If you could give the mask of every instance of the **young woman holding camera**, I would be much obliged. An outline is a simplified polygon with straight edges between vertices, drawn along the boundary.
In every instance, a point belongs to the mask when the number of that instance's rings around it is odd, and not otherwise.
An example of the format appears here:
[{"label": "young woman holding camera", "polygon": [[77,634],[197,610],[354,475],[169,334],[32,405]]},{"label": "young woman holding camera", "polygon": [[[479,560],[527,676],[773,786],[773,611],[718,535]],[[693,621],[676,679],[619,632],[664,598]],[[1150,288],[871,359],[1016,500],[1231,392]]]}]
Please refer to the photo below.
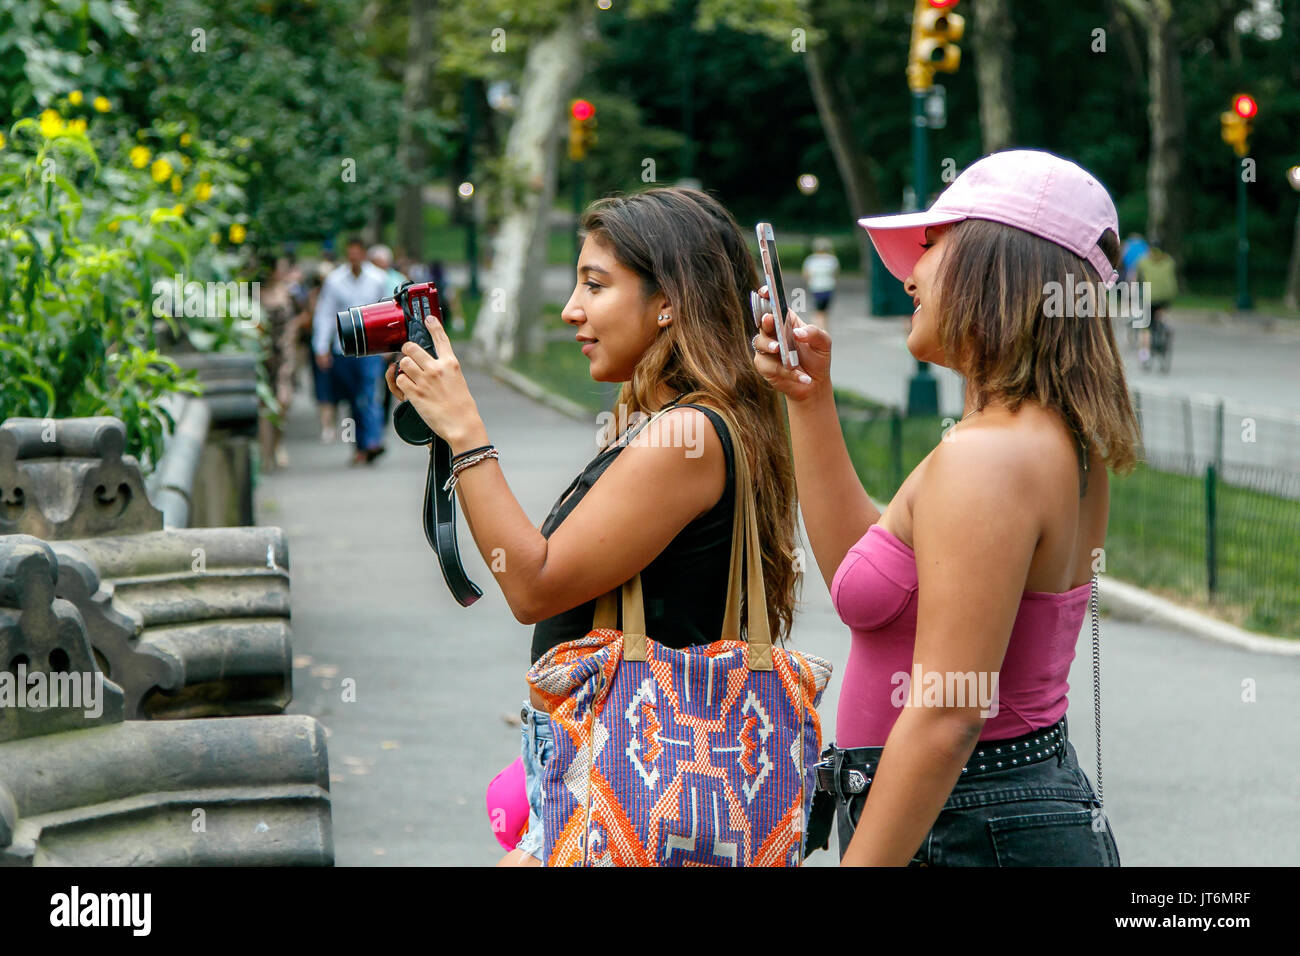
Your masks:
[{"label": "young woman holding camera", "polygon": [[[753,259],[736,221],[716,200],[697,190],[671,187],[597,201],[581,219],[585,237],[577,267],[577,284],[561,315],[589,360],[592,380],[623,383],[614,419],[634,424],[610,440],[563,494],[539,529],[533,526],[508,486],[446,335],[436,322],[429,324],[439,359],[409,343],[387,380],[395,395],[411,401],[426,423],[449,442],[453,453],[480,462],[459,472],[456,490],[467,524],[485,561],[505,553],[504,569],[494,575],[518,621],[534,626],[530,660],[591,630],[596,599],[641,572],[647,634],[673,648],[712,643],[721,634],[728,580],[735,488],[731,438],[711,407],[726,409],[741,429],[754,481],[768,613],[774,638],[788,635],[795,601],[795,488],[780,400],[755,369],[750,359],[750,293],[759,283]],[[538,785],[551,745],[548,717],[532,699],[523,706],[523,753],[531,810],[525,840],[501,861],[502,865],[540,865],[542,840]],[[640,417],[667,410],[647,425]]]},{"label": "young woman holding camera", "polygon": [[[1140,438],[1110,321],[1092,317],[1049,317],[1043,303],[1066,284],[1114,282],[1119,249],[1116,210],[1105,188],[1077,165],[1043,151],[1015,150],[991,154],[964,171],[927,212],[862,220],[884,262],[912,296],[916,307],[906,346],[913,357],[962,372],[967,386],[964,415],[907,478],[883,513],[877,510],[851,465],[836,413],[830,378],[831,336],[791,314],[800,359],[798,371],[781,367],[770,313],[753,341],[755,366],[787,400],[797,481],[806,533],[838,612],[853,633],[839,704],[835,745],[819,776],[836,809],[843,865],[1119,865],[1116,842],[1066,734],[1067,678],[1105,540],[1109,507],[1108,467],[1131,472]],[[994,691],[990,701],[971,701],[949,677],[973,674]],[[919,677],[932,689],[939,675],[942,694],[901,691]]]}]

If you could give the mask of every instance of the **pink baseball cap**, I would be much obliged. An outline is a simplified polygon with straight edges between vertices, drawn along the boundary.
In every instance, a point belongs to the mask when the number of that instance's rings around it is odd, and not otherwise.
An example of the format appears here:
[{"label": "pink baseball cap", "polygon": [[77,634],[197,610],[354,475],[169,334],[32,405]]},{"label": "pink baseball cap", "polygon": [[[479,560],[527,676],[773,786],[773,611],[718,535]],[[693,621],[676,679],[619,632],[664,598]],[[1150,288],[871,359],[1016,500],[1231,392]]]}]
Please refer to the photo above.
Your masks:
[{"label": "pink baseball cap", "polygon": [[858,219],[858,224],[866,229],[886,268],[901,281],[906,281],[924,250],[926,228],[973,218],[1003,223],[1057,243],[1092,264],[1107,289],[1120,277],[1098,243],[1107,228],[1119,236],[1118,216],[1111,196],[1098,180],[1077,164],[1046,151],[1018,149],[995,152],[970,165],[950,184],[927,211]]}]

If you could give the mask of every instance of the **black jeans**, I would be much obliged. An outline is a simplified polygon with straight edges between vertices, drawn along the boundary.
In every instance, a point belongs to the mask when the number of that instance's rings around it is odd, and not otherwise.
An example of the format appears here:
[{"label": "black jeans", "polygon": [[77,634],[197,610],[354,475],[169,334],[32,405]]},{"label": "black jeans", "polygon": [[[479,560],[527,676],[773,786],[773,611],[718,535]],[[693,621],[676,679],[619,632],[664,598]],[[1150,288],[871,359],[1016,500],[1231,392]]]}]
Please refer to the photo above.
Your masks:
[{"label": "black jeans", "polygon": [[[1042,761],[960,777],[909,866],[1120,866],[1118,849],[1108,821],[1098,806],[1094,789],[1080,767],[1066,730],[1065,750]],[[841,800],[823,792],[817,796],[835,800],[841,859],[849,845],[870,789],[870,783],[860,792]],[[866,764],[876,768],[883,747],[848,750],[844,767]],[[977,750],[998,745],[996,741],[979,743]]]}]

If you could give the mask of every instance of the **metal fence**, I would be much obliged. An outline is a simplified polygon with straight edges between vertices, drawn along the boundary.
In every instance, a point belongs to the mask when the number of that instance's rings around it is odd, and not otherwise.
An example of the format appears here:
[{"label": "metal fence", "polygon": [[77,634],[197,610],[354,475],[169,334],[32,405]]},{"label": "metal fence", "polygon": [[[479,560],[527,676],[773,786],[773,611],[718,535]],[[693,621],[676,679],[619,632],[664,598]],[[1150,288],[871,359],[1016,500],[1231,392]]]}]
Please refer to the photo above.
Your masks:
[{"label": "metal fence", "polygon": [[[1300,637],[1300,423],[1283,413],[1244,408],[1222,400],[1154,394],[1144,389],[1133,401],[1139,407],[1145,446],[1142,463],[1128,476],[1111,475],[1105,572],[1188,606],[1198,607],[1250,630]],[[837,394],[842,427],[854,465],[868,492],[881,501],[893,498],[905,478],[936,445],[952,419],[906,417],[897,409]]]},{"label": "metal fence", "polygon": [[[1261,468],[1294,475],[1300,474],[1300,415],[1283,410],[1242,403],[1214,395],[1188,395],[1146,386],[1130,391],[1141,426],[1147,461],[1160,461],[1163,468],[1185,474],[1203,475],[1206,465],[1213,463],[1222,479],[1250,486],[1262,479]],[[1283,490],[1291,486],[1281,483]]]}]

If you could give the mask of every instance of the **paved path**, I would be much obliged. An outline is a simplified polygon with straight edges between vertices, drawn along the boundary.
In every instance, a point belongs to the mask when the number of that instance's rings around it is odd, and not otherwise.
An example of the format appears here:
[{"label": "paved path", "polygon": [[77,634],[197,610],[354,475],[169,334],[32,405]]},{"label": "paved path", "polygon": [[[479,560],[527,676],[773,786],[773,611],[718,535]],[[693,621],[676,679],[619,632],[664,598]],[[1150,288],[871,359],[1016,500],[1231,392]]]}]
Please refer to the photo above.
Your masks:
[{"label": "paved path", "polygon": [[[517,718],[531,630],[515,621],[461,523],[462,549],[468,573],[485,591],[477,605],[461,609],[448,594],[418,521],[427,455],[390,438],[388,453],[371,468],[347,468],[345,447],[317,443],[313,411],[301,400],[289,414],[289,469],[262,480],[257,495],[259,523],[283,526],[290,540],[295,660],[295,699],[289,711],[318,716],[329,735],[335,845],[338,865],[492,864],[500,856],[483,805],[488,780],[519,753]],[[1300,864],[1300,830],[1295,825],[1300,769],[1292,758],[1300,749],[1300,658],[1269,657],[1193,639],[1172,631],[1102,619],[1105,779],[1108,808],[1124,864]],[[469,379],[511,487],[536,523],[595,451],[596,425],[564,417],[473,371]],[[842,671],[849,635],[832,610],[824,584],[810,566],[796,626],[796,646],[828,658]],[[1070,724],[1081,765],[1093,776],[1090,629],[1085,627],[1072,675]],[[834,680],[821,708],[827,740],[832,736],[839,685]],[[1241,704],[1241,683],[1253,678],[1259,703]],[[811,862],[831,866],[833,854],[817,853]],[[345,682],[355,687],[355,702],[343,701]]]}]

